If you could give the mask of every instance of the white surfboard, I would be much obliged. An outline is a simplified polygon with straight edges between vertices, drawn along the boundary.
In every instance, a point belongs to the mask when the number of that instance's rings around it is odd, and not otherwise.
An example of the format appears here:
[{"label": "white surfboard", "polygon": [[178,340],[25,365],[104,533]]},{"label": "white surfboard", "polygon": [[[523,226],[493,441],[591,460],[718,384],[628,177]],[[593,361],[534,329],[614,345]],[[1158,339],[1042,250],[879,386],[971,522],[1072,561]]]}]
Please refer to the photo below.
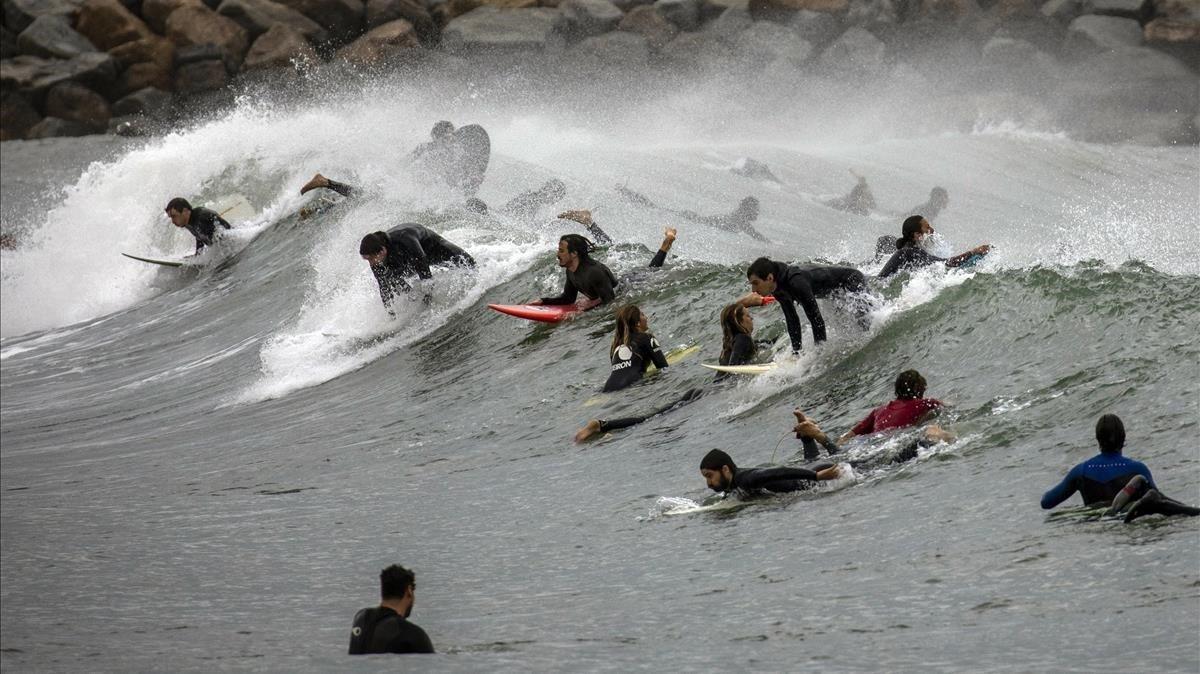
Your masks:
[{"label": "white surfboard", "polygon": [[732,366],[726,366],[714,364],[701,364],[705,367],[716,371],[730,374],[747,375],[759,375],[769,372],[777,367],[776,363],[772,363]]}]

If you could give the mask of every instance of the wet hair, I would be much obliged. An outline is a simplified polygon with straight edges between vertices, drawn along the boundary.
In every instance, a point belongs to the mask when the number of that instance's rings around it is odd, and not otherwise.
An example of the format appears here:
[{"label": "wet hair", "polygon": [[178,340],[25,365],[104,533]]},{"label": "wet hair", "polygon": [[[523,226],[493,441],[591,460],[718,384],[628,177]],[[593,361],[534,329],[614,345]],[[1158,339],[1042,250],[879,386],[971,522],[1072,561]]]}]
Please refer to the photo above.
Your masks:
[{"label": "wet hair", "polygon": [[439,139],[447,136],[454,132],[455,128],[451,122],[444,120],[438,122],[431,128],[431,137],[435,139]]},{"label": "wet hair", "polygon": [[191,210],[192,208],[191,204],[185,199],[181,197],[177,197],[171,199],[166,206],[165,211],[169,212],[173,210],[177,212],[181,212],[185,210]]},{"label": "wet hair", "polygon": [[727,362],[731,355],[734,338],[739,334],[749,334],[742,325],[739,318],[747,310],[740,303],[732,303],[723,308],[720,315],[720,322],[723,333],[722,351],[720,357],[721,362]]},{"label": "wet hair", "polygon": [[1103,453],[1119,453],[1125,444],[1125,429],[1122,421],[1116,414],[1105,414],[1098,419],[1094,433]]},{"label": "wet hair", "polygon": [[709,470],[720,471],[722,467],[727,466],[732,470],[737,470],[736,465],[727,453],[719,449],[711,449],[703,458],[700,464],[700,470]]},{"label": "wet hair", "polygon": [[382,600],[395,599],[402,599],[410,587],[415,589],[415,573],[397,564],[385,568],[380,572],[381,596]]},{"label": "wet hair", "polygon": [[914,370],[907,370],[900,373],[895,381],[895,394],[900,400],[918,399],[923,397],[925,393],[927,385],[926,381],[918,371]]},{"label": "wet hair", "polygon": [[747,271],[747,278],[755,277],[766,281],[767,276],[776,272],[776,263],[765,257],[760,257],[753,262],[749,267]]},{"label": "wet hair", "polygon": [[480,199],[475,197],[471,197],[465,203],[466,209],[477,214],[484,214],[488,212],[488,207],[486,203]]},{"label": "wet hair", "polygon": [[590,261],[589,254],[592,244],[588,239],[578,234],[566,234],[561,237],[559,241],[566,242],[568,252],[577,254],[582,262],[586,262]]},{"label": "wet hair", "polygon": [[620,345],[628,345],[638,331],[638,324],[641,318],[641,312],[638,306],[632,304],[620,308],[615,312],[616,320],[616,327],[610,351],[610,358]]},{"label": "wet hair", "polygon": [[377,231],[364,236],[360,244],[359,255],[374,255],[383,250],[387,249],[389,241],[386,233],[381,231]]},{"label": "wet hair", "polygon": [[905,219],[902,225],[902,236],[896,242],[896,248],[901,249],[911,245],[915,245],[916,241],[915,237],[922,229],[921,222],[926,219],[921,215],[912,215]]}]

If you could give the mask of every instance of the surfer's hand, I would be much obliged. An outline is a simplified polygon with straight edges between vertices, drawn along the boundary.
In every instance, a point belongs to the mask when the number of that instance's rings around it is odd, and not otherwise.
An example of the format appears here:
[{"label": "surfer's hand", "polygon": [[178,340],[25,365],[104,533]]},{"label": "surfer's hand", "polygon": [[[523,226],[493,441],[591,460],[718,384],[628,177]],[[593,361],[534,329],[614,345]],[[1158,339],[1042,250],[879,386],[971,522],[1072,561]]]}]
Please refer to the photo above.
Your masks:
[{"label": "surfer's hand", "polygon": [[797,437],[805,437],[819,440],[824,435],[815,422],[807,420],[797,424],[794,429],[797,434]]},{"label": "surfer's hand", "polygon": [[664,232],[664,239],[667,241],[672,242],[676,239],[677,233],[677,228],[666,228]]},{"label": "surfer's hand", "polygon": [[743,306],[746,307],[762,306],[763,302],[763,297],[759,294],[755,292],[751,292],[740,298],[737,302]]},{"label": "surfer's hand", "polygon": [[837,479],[841,475],[839,466],[835,464],[834,466],[816,473],[818,480],[830,480]]}]

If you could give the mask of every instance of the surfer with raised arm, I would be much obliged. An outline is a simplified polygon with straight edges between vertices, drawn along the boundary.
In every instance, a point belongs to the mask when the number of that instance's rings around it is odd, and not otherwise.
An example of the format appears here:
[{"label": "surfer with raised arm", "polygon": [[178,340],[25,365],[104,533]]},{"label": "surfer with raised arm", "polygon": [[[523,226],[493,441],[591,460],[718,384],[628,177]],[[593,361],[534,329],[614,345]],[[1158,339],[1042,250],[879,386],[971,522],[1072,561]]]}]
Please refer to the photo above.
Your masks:
[{"label": "surfer with raised arm", "polygon": [[221,217],[218,213],[207,208],[199,207],[193,208],[187,200],[181,197],[170,199],[164,211],[170,220],[176,227],[185,228],[193,235],[196,241],[195,254],[199,254],[206,246],[214,244],[220,235],[218,225],[225,229],[231,229],[231,225]]},{"label": "surfer with raised arm", "polygon": [[784,315],[794,352],[799,352],[802,345],[802,329],[794,304],[799,302],[807,317],[816,343],[824,342],[827,338],[825,323],[816,300],[820,298],[835,297],[847,304],[863,324],[870,305],[864,296],[867,290],[865,278],[858,270],[847,267],[815,265],[791,266],[762,257],[754,261],[747,270],[747,276],[752,292],[738,301],[745,306],[762,305],[764,295],[773,295]]},{"label": "surfer with raised arm", "polygon": [[742,498],[760,495],[764,492],[783,493],[804,490],[813,487],[817,481],[832,480],[841,476],[836,464],[816,471],[805,468],[780,466],[772,467],[739,468],[727,453],[718,449],[713,449],[704,456],[700,464],[700,472],[709,488],[717,492],[732,493]]},{"label": "surfer with raised arm", "polygon": [[921,268],[940,262],[947,268],[956,268],[985,255],[992,249],[988,244],[981,245],[959,255],[947,259],[935,256],[926,251],[921,245],[923,240],[934,231],[928,220],[920,215],[914,215],[907,218],[902,225],[902,235],[895,243],[896,250],[879,273],[879,278],[884,279],[901,271]]},{"label": "surfer with raised arm", "polygon": [[[534,305],[571,305],[577,303],[578,295],[582,293],[586,299],[578,304],[584,311],[610,302],[614,299],[619,280],[606,265],[589,257],[594,244],[579,234],[566,234],[561,237],[556,255],[558,265],[565,270],[564,290],[559,296],[545,297],[528,303]],[[611,238],[596,226],[588,210],[577,210],[560,214],[560,218],[573,220],[585,225],[598,242],[611,242]],[[648,266],[654,268],[661,267],[676,237],[676,229],[668,228],[664,234],[664,240]]]},{"label": "surfer with raised arm", "polygon": [[[405,277],[417,276],[421,279],[432,279],[431,264],[452,264],[471,267],[475,266],[475,260],[462,249],[424,226],[416,224],[403,224],[385,232],[379,231],[366,235],[360,243],[359,253],[370,265],[371,270],[378,283],[382,300],[389,313],[395,315],[392,305],[397,293],[410,291],[412,287]],[[430,298],[427,293],[424,300],[428,305]]]}]

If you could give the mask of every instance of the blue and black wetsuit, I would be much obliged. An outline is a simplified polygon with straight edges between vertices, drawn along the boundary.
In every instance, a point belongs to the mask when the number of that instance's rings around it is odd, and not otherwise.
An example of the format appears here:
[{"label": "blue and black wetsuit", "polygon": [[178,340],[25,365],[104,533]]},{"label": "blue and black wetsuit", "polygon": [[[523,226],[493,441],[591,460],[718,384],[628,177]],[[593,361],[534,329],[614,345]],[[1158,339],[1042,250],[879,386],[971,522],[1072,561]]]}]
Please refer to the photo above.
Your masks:
[{"label": "blue and black wetsuit", "polygon": [[1141,462],[1128,458],[1117,452],[1099,454],[1075,466],[1058,485],[1046,492],[1041,499],[1041,506],[1044,510],[1053,508],[1066,500],[1078,491],[1081,495],[1085,506],[1107,506],[1134,476],[1140,475],[1144,477],[1149,488],[1156,489],[1149,469]]}]

